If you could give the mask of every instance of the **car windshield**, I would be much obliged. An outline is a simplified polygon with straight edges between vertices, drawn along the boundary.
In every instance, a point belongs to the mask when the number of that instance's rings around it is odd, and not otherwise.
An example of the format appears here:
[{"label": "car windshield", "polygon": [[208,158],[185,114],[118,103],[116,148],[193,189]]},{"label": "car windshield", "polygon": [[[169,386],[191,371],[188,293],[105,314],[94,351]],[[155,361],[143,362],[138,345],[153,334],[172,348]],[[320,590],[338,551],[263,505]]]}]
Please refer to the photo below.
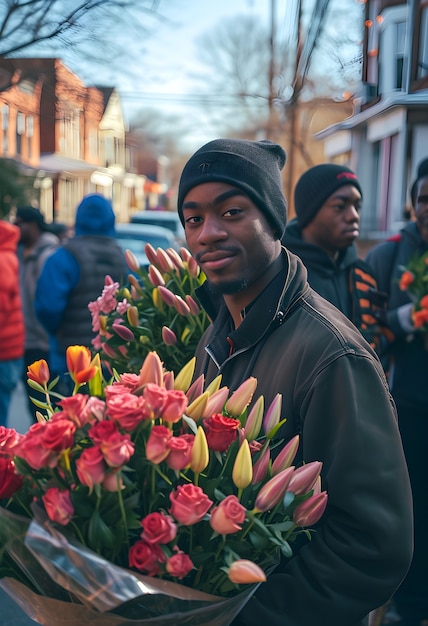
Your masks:
[{"label": "car windshield", "polygon": [[152,236],[145,238],[138,238],[134,237],[130,234],[128,235],[122,234],[118,234],[117,237],[118,242],[123,248],[131,250],[135,255],[139,255],[144,254],[144,249],[147,243],[149,243],[155,248],[159,247],[165,249],[171,246],[171,242],[167,239],[163,237],[159,236]]}]

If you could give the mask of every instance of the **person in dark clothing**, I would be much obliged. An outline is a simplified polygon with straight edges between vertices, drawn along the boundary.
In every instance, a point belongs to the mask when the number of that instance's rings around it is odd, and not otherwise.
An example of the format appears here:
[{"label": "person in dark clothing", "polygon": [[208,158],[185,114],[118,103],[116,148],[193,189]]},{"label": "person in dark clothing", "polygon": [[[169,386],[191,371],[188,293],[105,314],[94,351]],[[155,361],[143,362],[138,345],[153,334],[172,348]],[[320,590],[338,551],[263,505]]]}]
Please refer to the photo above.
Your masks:
[{"label": "person in dark clothing", "polygon": [[355,241],[359,234],[360,211],[362,202],[362,190],[356,175],[349,167],[333,164],[320,164],[309,169],[300,178],[295,187],[294,198],[296,217],[288,223],[282,242],[291,251],[300,257],[308,271],[308,281],[312,288],[334,305],[353,322],[373,347],[379,349],[382,335],[380,326],[386,305],[386,296],[379,292],[372,270],[363,260],[359,259]]},{"label": "person in dark clothing", "polygon": [[[92,327],[92,321],[88,306],[89,302],[97,299],[103,288],[106,274],[116,281],[125,280],[129,272],[124,253],[115,240],[115,216],[110,201],[99,194],[89,194],[83,198],[77,209],[75,223],[75,235],[54,252],[46,261],[36,287],[35,302],[36,315],[50,335],[50,359],[49,364],[54,375],[64,376],[67,370],[65,356],[66,348],[71,345],[82,345],[92,348],[92,340],[95,336]],[[70,380],[63,378],[64,386],[62,392],[70,391]]]},{"label": "person in dark clothing", "polygon": [[27,395],[27,405],[31,416],[36,421],[37,406],[31,401],[32,397],[42,402],[46,399],[44,394],[28,387],[27,382],[27,370],[29,365],[40,359],[49,360],[49,340],[47,332],[37,318],[34,305],[34,300],[37,281],[47,258],[60,244],[58,237],[49,230],[43,215],[37,208],[30,206],[17,207],[15,218],[15,224],[19,227],[21,235],[18,250],[20,265],[20,284],[25,326],[25,340],[24,365],[21,378]]},{"label": "person in dark clothing", "polygon": [[409,295],[399,287],[400,278],[410,259],[416,255],[422,255],[428,251],[428,160],[420,164],[416,179],[411,189],[415,218],[404,227],[398,235],[376,246],[369,251],[366,260],[372,267],[380,288],[388,293],[387,322],[395,337],[389,348],[391,363],[390,387],[397,407],[400,429],[412,486],[414,507],[414,529],[415,543],[413,560],[407,576],[394,596],[394,604],[401,620],[396,622],[397,626],[419,626],[428,621],[428,518],[427,493],[428,459],[428,388],[426,378],[428,367],[428,346],[425,333],[416,330],[412,320],[413,305]]},{"label": "person in dark clothing", "polygon": [[399,585],[409,567],[412,551],[411,493],[394,406],[379,359],[352,323],[308,285],[306,269],[300,259],[280,244],[286,222],[286,201],[282,193],[281,170],[287,156],[280,145],[267,141],[217,139],[201,147],[189,160],[182,171],[178,192],[178,212],[185,228],[186,244],[207,278],[197,295],[212,320],[196,351],[195,379],[203,374],[207,385],[221,374],[223,384],[233,391],[251,375],[258,380],[256,396],[263,395],[267,407],[279,393],[282,397],[282,419],[287,420],[278,435],[279,448],[297,434],[301,435],[298,458],[303,462],[318,460],[323,463],[322,480],[328,492],[328,506],[310,541],[303,540],[290,560],[285,559],[260,587],[233,624],[248,626],[355,626],[367,623],[368,612],[384,603]]}]

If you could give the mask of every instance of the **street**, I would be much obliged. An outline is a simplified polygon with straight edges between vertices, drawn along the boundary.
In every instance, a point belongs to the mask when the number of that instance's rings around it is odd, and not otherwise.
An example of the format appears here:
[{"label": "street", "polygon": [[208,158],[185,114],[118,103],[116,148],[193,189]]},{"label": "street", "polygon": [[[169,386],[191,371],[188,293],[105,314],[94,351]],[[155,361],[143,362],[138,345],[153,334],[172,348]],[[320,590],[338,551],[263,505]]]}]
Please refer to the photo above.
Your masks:
[{"label": "street", "polygon": [[[11,598],[0,588],[0,604],[1,608],[0,615],[0,626],[34,626],[35,622],[29,618]],[[14,428],[20,433],[25,433],[28,429],[31,423],[31,419],[27,409],[25,394],[25,388],[20,384],[14,394],[9,419],[9,427]]]}]

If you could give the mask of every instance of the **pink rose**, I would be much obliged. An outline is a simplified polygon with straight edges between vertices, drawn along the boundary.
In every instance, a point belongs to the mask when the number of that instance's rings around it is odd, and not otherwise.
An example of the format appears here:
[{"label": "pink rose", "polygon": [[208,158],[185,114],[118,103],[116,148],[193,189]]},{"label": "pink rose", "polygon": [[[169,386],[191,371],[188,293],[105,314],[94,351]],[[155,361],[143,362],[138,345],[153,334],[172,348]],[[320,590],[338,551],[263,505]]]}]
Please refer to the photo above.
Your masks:
[{"label": "pink rose", "polygon": [[141,539],[138,541],[130,548],[128,556],[129,566],[134,568],[150,576],[154,576],[160,573],[161,571],[160,565],[165,562],[165,557],[160,547],[156,544],[151,544]]},{"label": "pink rose", "polygon": [[60,452],[72,447],[74,443],[74,434],[76,430],[76,424],[68,418],[61,418],[59,419],[52,419],[49,421],[44,423],[45,427],[42,433],[43,447],[53,451]]},{"label": "pink rose", "polygon": [[60,491],[56,486],[48,489],[42,497],[46,512],[50,520],[64,526],[68,524],[74,513],[74,509],[71,500],[70,492],[68,490]]},{"label": "pink rose", "polygon": [[0,426],[0,453],[6,454],[9,456],[13,456],[14,452],[14,449],[23,437],[23,435],[17,433],[15,429],[11,428],[8,428],[4,426]]},{"label": "pink rose", "polygon": [[225,452],[236,438],[237,436],[237,431],[240,426],[239,420],[233,418],[229,418],[219,413],[217,413],[203,421],[203,425],[206,435],[208,446],[212,451]]},{"label": "pink rose", "polygon": [[122,477],[120,471],[110,471],[106,473],[106,474],[104,479],[101,484],[103,488],[107,491],[115,493],[124,488]]},{"label": "pink rose", "polygon": [[172,432],[165,426],[161,425],[155,425],[152,429],[146,445],[146,458],[151,462],[155,464],[161,463],[168,455],[170,451],[168,445],[168,443],[172,436]]},{"label": "pink rose", "polygon": [[126,464],[134,453],[134,444],[131,440],[129,434],[122,434],[119,432],[111,434],[108,438],[101,442],[100,447],[105,461],[109,467],[118,468]]},{"label": "pink rose", "polygon": [[172,437],[168,440],[169,455],[166,458],[166,464],[172,469],[178,471],[183,469],[190,464],[191,453],[194,440],[194,435],[189,434],[185,434],[180,436]]},{"label": "pink rose", "polygon": [[214,531],[221,535],[232,534],[241,530],[243,530],[241,524],[245,521],[246,511],[245,507],[241,505],[238,499],[235,495],[230,495],[223,500],[211,511],[210,524]]},{"label": "pink rose", "polygon": [[171,507],[169,510],[176,520],[185,525],[192,525],[202,520],[213,503],[203,491],[200,487],[188,482],[187,484],[178,486],[176,490],[169,495],[171,503]]},{"label": "pink rose", "polygon": [[110,417],[112,419],[118,423],[119,427],[128,432],[135,430],[142,421],[148,417],[147,412],[144,406],[144,399],[131,393],[114,394],[106,397],[107,413]]},{"label": "pink rose", "polygon": [[43,435],[47,422],[42,423],[33,424],[25,435],[16,447],[16,455],[23,458],[28,464],[32,468],[37,470],[46,467],[55,468],[58,463],[59,453],[51,450],[45,447],[43,439]]},{"label": "pink rose", "polygon": [[86,448],[76,462],[76,469],[77,475],[81,483],[86,486],[92,491],[95,484],[101,484],[105,477],[106,467],[100,447],[96,447]]},{"label": "pink rose", "polygon": [[0,455],[0,499],[9,498],[21,488],[23,481],[22,476],[18,475],[13,460],[4,456]]},{"label": "pink rose", "polygon": [[93,422],[95,420],[100,421],[104,419],[104,413],[106,405],[104,401],[97,397],[91,396],[82,411],[80,417],[80,421],[82,425],[84,424]]},{"label": "pink rose", "polygon": [[166,397],[162,413],[162,419],[167,422],[171,423],[175,423],[179,422],[186,410],[188,405],[188,399],[185,393],[180,390],[168,390],[166,393]]},{"label": "pink rose", "polygon": [[146,403],[147,410],[153,414],[150,416],[156,418],[161,416],[166,399],[166,395],[167,393],[166,389],[154,383],[148,382],[144,389],[143,396]]},{"label": "pink rose", "polygon": [[169,574],[174,577],[181,579],[185,577],[194,567],[193,563],[188,555],[180,551],[173,555],[167,560],[166,565],[166,569]]},{"label": "pink rose", "polygon": [[177,532],[177,526],[172,517],[162,512],[154,512],[147,515],[141,522],[141,526],[143,527],[143,531],[141,535],[142,539],[151,544],[155,543],[160,544],[167,544],[175,539]]},{"label": "pink rose", "polygon": [[95,443],[100,443],[107,439],[112,435],[119,432],[117,424],[115,422],[108,420],[103,420],[92,425],[88,432],[89,435]]},{"label": "pink rose", "polygon": [[62,409],[64,414],[75,423],[78,427],[84,425],[86,422],[84,418],[82,420],[82,414],[88,401],[88,396],[83,394],[77,394],[70,397],[66,397],[59,401],[58,404]]},{"label": "pink rose", "polygon": [[120,382],[124,387],[128,388],[131,392],[136,390],[140,385],[140,382],[139,377],[137,374],[129,373],[125,373],[120,375]]}]

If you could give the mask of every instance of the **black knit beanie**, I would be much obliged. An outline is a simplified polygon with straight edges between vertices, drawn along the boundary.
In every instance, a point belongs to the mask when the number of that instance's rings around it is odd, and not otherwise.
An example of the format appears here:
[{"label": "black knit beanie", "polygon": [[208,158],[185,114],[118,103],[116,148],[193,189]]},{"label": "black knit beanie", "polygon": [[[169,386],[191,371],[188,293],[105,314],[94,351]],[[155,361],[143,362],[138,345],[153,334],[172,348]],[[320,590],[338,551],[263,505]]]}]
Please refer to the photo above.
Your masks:
[{"label": "black knit beanie", "polygon": [[296,216],[301,229],[312,221],[327,199],[339,188],[346,185],[352,185],[356,187],[362,196],[363,194],[355,173],[347,167],[334,164],[323,164],[312,167],[301,176],[296,185],[294,193],[294,200]]},{"label": "black knit beanie", "polygon": [[286,153],[280,145],[267,140],[255,141],[236,139],[216,139],[202,146],[189,160],[186,164],[181,175],[178,191],[178,213],[184,226],[182,206],[185,196],[194,187],[207,182],[224,182],[243,190],[265,215],[271,224],[278,232],[279,239],[285,230],[287,215],[287,203],[282,191],[282,181],[280,172],[286,162]]}]

